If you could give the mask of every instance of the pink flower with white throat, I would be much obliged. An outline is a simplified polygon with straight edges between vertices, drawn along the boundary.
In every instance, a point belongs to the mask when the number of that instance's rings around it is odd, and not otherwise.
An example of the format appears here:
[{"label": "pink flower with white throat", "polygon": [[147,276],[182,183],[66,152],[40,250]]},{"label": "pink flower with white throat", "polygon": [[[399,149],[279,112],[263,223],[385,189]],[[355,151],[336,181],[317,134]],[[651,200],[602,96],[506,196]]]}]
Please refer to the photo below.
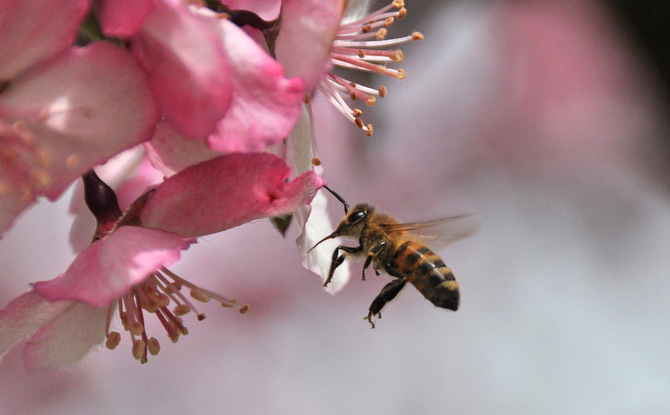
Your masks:
[{"label": "pink flower with white throat", "polygon": [[[182,250],[187,249],[196,237],[225,230],[251,220],[291,212],[301,205],[309,203],[324,181],[313,172],[306,172],[287,182],[290,170],[282,160],[270,154],[254,153],[226,155],[192,166],[173,176],[140,198],[122,215],[112,191],[88,176],[98,190],[87,188],[88,203],[98,220],[96,240],[77,256],[66,272],[54,279],[35,283],[32,290],[12,301],[0,313],[0,355],[23,338],[29,337],[23,351],[24,362],[29,369],[43,369],[72,364],[79,360],[94,346],[106,339],[108,348],[114,348],[120,342],[120,334],[111,329],[112,315],[117,308],[123,325],[131,338],[133,357],[145,363],[149,354],[156,354],[161,349],[158,340],[147,335],[144,322],[147,316],[154,315],[160,322],[173,342],[188,332],[180,317],[193,310],[200,321],[205,317],[181,291],[187,288],[196,300],[205,302],[212,298],[227,307],[239,307],[235,301],[203,289],[169,271],[166,267],[178,260]],[[212,186],[207,178],[216,180],[217,186]]]}]

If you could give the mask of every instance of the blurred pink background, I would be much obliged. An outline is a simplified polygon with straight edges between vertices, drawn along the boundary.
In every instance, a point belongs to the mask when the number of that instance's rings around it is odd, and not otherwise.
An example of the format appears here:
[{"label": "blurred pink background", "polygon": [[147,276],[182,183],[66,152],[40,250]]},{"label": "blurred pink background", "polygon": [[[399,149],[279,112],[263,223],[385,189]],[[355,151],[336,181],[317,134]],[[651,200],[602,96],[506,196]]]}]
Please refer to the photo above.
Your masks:
[{"label": "blurred pink background", "polygon": [[[388,278],[369,275],[366,283],[357,280],[362,263],[352,265],[353,280],[335,297],[322,291],[318,278],[300,267],[293,228],[285,240],[265,221],[251,223],[220,235],[204,238],[172,269],[184,277],[250,304],[251,310],[245,315],[210,304],[201,307],[208,317],[203,323],[186,319],[190,334],[171,345],[156,323],[148,329],[164,344],[160,354],[142,366],[132,359],[127,337],[115,351],[100,349],[75,368],[48,374],[26,374],[16,349],[0,365],[0,414],[233,413],[262,414],[666,414],[670,408],[670,283],[670,205],[667,174],[668,113],[660,79],[634,44],[621,21],[591,2],[520,2],[407,3],[411,13],[427,4],[426,19],[407,22],[425,35],[427,40],[404,47],[408,77],[402,82],[385,81],[390,95],[364,114],[365,122],[374,114],[375,136],[366,138],[319,98],[315,103],[319,148],[329,184],[352,204],[365,200],[404,220],[422,220],[466,212],[478,214],[483,226],[476,235],[439,252],[461,285],[462,305],[457,313],[435,308],[410,286],[388,306],[374,331],[361,317]],[[55,204],[42,203],[25,214],[0,243],[0,305],[28,289],[28,282],[51,278],[64,271],[73,257],[68,241],[67,196]],[[338,220],[343,209],[333,200],[330,213]]]}]

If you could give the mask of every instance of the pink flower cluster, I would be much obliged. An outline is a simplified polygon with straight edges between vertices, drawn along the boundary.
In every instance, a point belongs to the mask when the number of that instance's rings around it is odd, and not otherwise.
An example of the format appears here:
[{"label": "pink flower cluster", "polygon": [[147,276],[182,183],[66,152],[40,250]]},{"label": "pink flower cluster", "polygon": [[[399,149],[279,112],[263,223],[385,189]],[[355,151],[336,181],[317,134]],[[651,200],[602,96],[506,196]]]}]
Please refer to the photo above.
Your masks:
[{"label": "pink flower cluster", "polygon": [[[315,155],[307,101],[318,88],[336,97],[338,85],[322,86],[332,75],[334,49],[346,4],[344,0],[289,0],[269,2],[245,1],[200,3],[178,0],[101,0],[93,8],[88,0],[0,0],[0,235],[41,196],[55,201],[81,175],[98,181],[86,187],[86,200],[113,199],[107,206],[91,208],[99,223],[93,242],[78,255],[67,271],[52,280],[35,283],[32,290],[13,300],[0,313],[0,356],[22,339],[30,337],[23,350],[26,366],[34,370],[75,363],[106,337],[110,349],[118,343],[118,334],[110,330],[110,319],[117,307],[125,330],[132,334],[134,356],[140,361],[157,352],[157,341],[145,335],[143,313],[155,313],[173,341],[186,331],[179,316],[196,308],[180,292],[187,285],[195,297],[215,298],[228,307],[236,303],[197,287],[166,270],[197,237],[231,228],[254,219],[294,214],[302,231],[309,214],[309,204],[325,182],[311,162]],[[118,198],[90,169],[116,165],[119,154],[132,148],[143,159],[131,169],[118,167],[106,181],[116,181]],[[341,62],[366,62],[362,51],[353,60],[342,58],[346,46],[355,45],[355,38],[337,48]],[[345,94],[361,96],[361,90],[337,79]],[[389,6],[372,19],[356,21],[360,23],[390,16]],[[357,120],[361,112],[351,111],[350,120]],[[312,239],[302,234],[300,242],[307,245]]]}]

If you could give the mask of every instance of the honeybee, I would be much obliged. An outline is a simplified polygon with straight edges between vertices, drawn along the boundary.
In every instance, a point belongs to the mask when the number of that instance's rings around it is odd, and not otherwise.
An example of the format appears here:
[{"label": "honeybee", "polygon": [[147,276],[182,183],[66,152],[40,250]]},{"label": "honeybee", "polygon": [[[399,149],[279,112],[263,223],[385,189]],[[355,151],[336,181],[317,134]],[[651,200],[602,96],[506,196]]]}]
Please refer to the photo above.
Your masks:
[{"label": "honeybee", "polygon": [[372,318],[376,316],[381,318],[381,311],[388,301],[393,300],[408,282],[415,286],[423,296],[436,306],[456,311],[459,306],[460,299],[459,286],[450,268],[424,242],[439,241],[443,247],[456,240],[470,235],[478,229],[478,222],[474,216],[468,215],[455,216],[426,222],[402,223],[390,216],[378,211],[372,205],[364,203],[355,205],[351,210],[342,197],[327,187],[324,187],[330,192],[344,205],[345,215],[338,225],[335,231],[315,244],[308,252],[324,241],[339,237],[350,237],[358,239],[358,246],[339,245],[333,252],[331,265],[324,287],[330,283],[336,270],[343,262],[346,256],[353,258],[365,258],[361,277],[364,281],[366,269],[371,265],[377,276],[383,271],[394,279],[383,287],[380,293],[370,305],[368,315],[364,318],[375,328]]}]

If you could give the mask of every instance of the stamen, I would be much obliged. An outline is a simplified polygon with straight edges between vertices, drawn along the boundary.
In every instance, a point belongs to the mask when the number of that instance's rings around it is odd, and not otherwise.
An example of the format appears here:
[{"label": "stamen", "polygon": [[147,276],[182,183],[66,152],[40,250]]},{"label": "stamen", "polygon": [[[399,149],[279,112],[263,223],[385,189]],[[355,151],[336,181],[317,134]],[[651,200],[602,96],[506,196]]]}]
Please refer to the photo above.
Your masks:
[{"label": "stamen", "polygon": [[[248,305],[240,306],[236,299],[229,300],[218,294],[201,288],[184,279],[163,267],[158,271],[154,272],[143,282],[135,286],[118,301],[118,311],[124,330],[128,332],[131,338],[133,357],[142,363],[148,362],[148,355],[157,355],[161,348],[159,341],[154,337],[147,336],[144,318],[145,312],[155,316],[172,342],[176,343],[181,335],[188,335],[188,330],[184,325],[180,316],[188,314],[191,310],[195,312],[197,320],[201,321],[206,318],[205,314],[198,311],[192,302],[181,292],[182,288],[188,288],[193,299],[205,303],[212,299],[220,302],[222,306],[239,308],[240,313],[244,313],[249,309]],[[109,349],[113,349],[119,344],[121,336],[117,331],[109,331],[109,320],[107,326],[106,345]],[[171,312],[169,305],[174,302],[174,307]],[[110,308],[110,317],[114,309]]]},{"label": "stamen", "polygon": [[[351,69],[371,73],[377,73],[401,80],[406,78],[405,70],[386,67],[387,63],[399,63],[403,61],[404,55],[401,50],[395,47],[408,42],[424,39],[420,32],[415,32],[411,35],[392,39],[386,39],[388,28],[398,19],[405,17],[407,11],[404,7],[404,2],[396,0],[363,18],[341,25],[332,46],[330,56],[333,67]],[[366,125],[359,117],[363,114],[357,109],[352,109],[345,101],[345,96],[352,100],[362,99],[369,106],[375,105],[376,97],[386,97],[387,89],[383,86],[377,89],[354,83],[330,71],[317,87],[341,113],[369,136],[374,132],[371,124]]]}]

